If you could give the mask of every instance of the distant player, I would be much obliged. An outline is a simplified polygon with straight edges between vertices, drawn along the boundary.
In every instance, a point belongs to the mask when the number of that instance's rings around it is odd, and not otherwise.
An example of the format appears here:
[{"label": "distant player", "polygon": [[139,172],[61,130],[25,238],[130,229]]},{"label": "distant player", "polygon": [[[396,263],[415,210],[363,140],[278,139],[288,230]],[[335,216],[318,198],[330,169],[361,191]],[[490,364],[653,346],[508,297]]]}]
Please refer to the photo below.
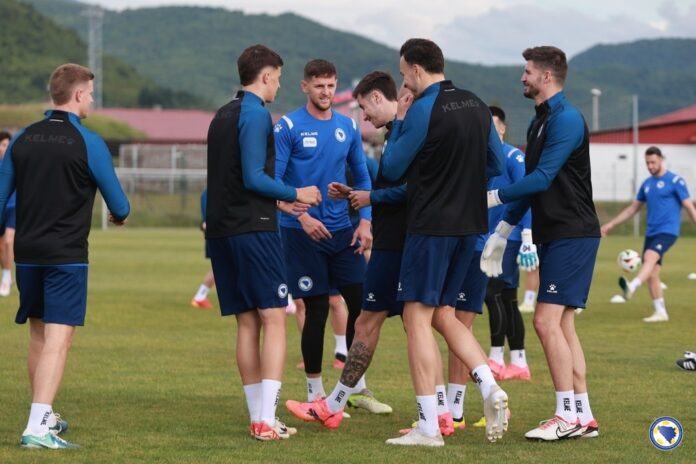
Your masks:
[{"label": "distant player", "polygon": [[[211,268],[206,274],[201,285],[191,301],[191,306],[202,309],[209,309],[213,307],[208,298],[208,294],[215,284],[214,275]],[[204,189],[200,196],[201,219],[200,228],[204,233],[206,229],[206,219],[207,197],[207,189]],[[207,241],[205,247],[205,258],[210,259]]]},{"label": "distant player", "polygon": [[67,430],[67,423],[54,414],[52,405],[60,386],[76,327],[84,325],[86,310],[88,263],[88,243],[95,193],[99,190],[110,212],[109,218],[112,223],[122,226],[130,210],[129,203],[117,179],[108,148],[98,135],[82,126],[81,121],[91,110],[94,74],[87,68],[74,64],[64,64],[54,70],[49,80],[48,89],[54,108],[46,112],[46,117],[20,131],[10,145],[0,168],[0,211],[4,210],[9,196],[16,187],[17,205],[17,231],[15,245],[16,276],[19,293],[19,307],[15,321],[20,325],[29,321],[30,342],[27,362],[32,395],[32,402],[28,422],[21,438],[21,446],[28,448],[65,449],[78,447],[58,436]]},{"label": "distant player", "polygon": [[[362,148],[362,139],[356,122],[331,109],[338,79],[335,66],[326,60],[314,59],[305,65],[301,87],[307,98],[307,104],[282,117],[275,126],[276,159],[276,178],[288,186],[318,185],[325,199],[321,205],[298,217],[285,214],[281,217],[281,231],[286,259],[289,284],[292,295],[305,301],[306,314],[301,343],[307,381],[307,397],[309,401],[326,396],[321,377],[325,326],[328,314],[330,290],[335,287],[343,297],[348,309],[346,339],[349,350],[353,339],[355,322],[360,313],[365,264],[362,253],[372,246],[371,219],[371,208],[365,208],[359,211],[359,225],[354,228],[349,217],[348,206],[344,200],[327,199],[328,183],[336,181],[346,184],[346,164],[350,165],[356,189],[370,190],[371,184]],[[361,390],[367,388],[362,379],[357,387]]]},{"label": "distant player", "polygon": [[534,317],[534,325],[545,353],[556,393],[556,410],[553,417],[525,434],[525,438],[549,441],[575,437],[595,437],[599,435],[598,426],[592,414],[587,393],[585,356],[574,326],[575,308],[585,308],[601,234],[592,196],[588,130],[581,113],[568,102],[562,89],[568,70],[565,52],[555,47],[543,46],[526,49],[523,53],[526,63],[522,78],[525,98],[534,99],[536,114],[528,129],[525,163],[527,175],[513,184],[488,192],[488,208],[504,203],[512,203],[486,244],[482,255],[481,268],[490,276],[501,276],[503,257],[508,237],[531,205],[534,237],[539,249],[540,290]]},{"label": "distant player", "polygon": [[[0,212],[0,264],[2,268],[2,275],[0,279],[0,297],[5,297],[10,295],[12,280],[13,250],[16,219],[16,196],[13,191],[10,197],[4,212]],[[11,134],[2,130],[0,133],[0,161],[4,158],[7,149],[11,140]]]},{"label": "distant player", "polygon": [[[520,266],[526,271],[534,271],[538,265],[538,256],[532,239],[531,220],[531,212],[528,210],[513,231],[508,239],[503,260],[503,274],[489,281],[486,293],[486,305],[488,309],[491,343],[488,362],[497,379],[511,379],[530,380],[531,376],[524,347],[525,327],[517,302],[517,290],[519,286]],[[524,153],[515,147],[504,142],[506,127],[504,110],[496,106],[490,106],[496,130],[503,144],[503,151],[506,157],[506,165],[503,174],[492,178],[489,188],[494,189],[502,188],[523,178],[525,174]],[[489,209],[489,225],[491,234],[504,215],[505,205]],[[504,360],[504,346],[506,337],[510,348],[510,363],[506,366]]]},{"label": "distant player", "polygon": [[624,276],[620,277],[619,283],[626,299],[630,299],[641,284],[647,282],[654,307],[654,313],[650,316],[642,319],[646,322],[665,322],[669,320],[663,295],[663,289],[660,279],[660,272],[664,255],[674,244],[679,236],[681,223],[681,210],[683,206],[692,221],[696,224],[696,211],[683,178],[667,169],[662,152],[658,147],[652,146],[645,151],[646,166],[651,176],[643,182],[634,201],[601,228],[602,235],[606,236],[615,226],[624,222],[641,211],[643,204],[647,204],[647,225],[643,253],[643,264],[636,277],[629,282]]},{"label": "distant player", "polygon": [[[355,324],[355,335],[340,380],[332,392],[325,399],[321,398],[305,403],[290,400],[286,402],[287,407],[296,417],[308,421],[317,421],[328,428],[337,428],[341,423],[343,410],[350,400],[369,408],[370,394],[355,387],[371,363],[378,341],[381,328],[387,317],[402,314],[403,304],[396,299],[401,256],[406,227],[405,188],[403,181],[389,182],[382,177],[380,167],[374,180],[374,190],[355,190],[342,183],[334,182],[329,186],[329,195],[335,198],[349,199],[354,208],[361,209],[372,204],[372,214],[374,238],[372,255],[367,267],[365,278],[362,310]],[[391,76],[385,72],[375,71],[365,76],[354,89],[353,94],[364,114],[364,119],[370,122],[377,128],[390,127],[396,114],[397,100],[396,84]],[[390,413],[392,409],[384,404],[373,412]]]},{"label": "distant player", "polygon": [[286,351],[286,312],[288,290],[276,215],[276,203],[286,211],[304,212],[308,205],[317,205],[322,198],[316,186],[288,187],[274,180],[275,156],[271,115],[264,105],[274,100],[280,85],[282,58],[264,45],[254,45],[244,50],[237,61],[241,89],[232,100],[217,111],[208,131],[208,191],[205,233],[217,286],[218,298],[222,315],[235,315],[237,323],[237,360],[251,421],[250,432],[252,437],[264,441],[286,439],[296,430],[287,427],[276,418],[276,408],[279,398]]},{"label": "distant player", "polygon": [[488,107],[473,93],[456,87],[444,77],[444,58],[441,50],[434,42],[424,39],[408,39],[400,50],[400,71],[404,78],[404,84],[413,94],[400,98],[397,113],[382,159],[382,173],[387,180],[395,181],[406,175],[407,183],[407,232],[400,271],[398,300],[404,302],[404,322],[407,334],[409,361],[419,414],[418,426],[402,437],[387,440],[387,444],[402,445],[444,446],[438,425],[436,385],[436,360],[438,349],[430,326],[442,333],[450,349],[468,366],[482,393],[487,421],[487,437],[491,442],[500,439],[507,427],[507,395],[496,383],[480,346],[469,329],[455,318],[454,307],[468,268],[474,254],[477,235],[487,232],[486,178],[501,173],[503,162],[501,143],[495,132]]}]

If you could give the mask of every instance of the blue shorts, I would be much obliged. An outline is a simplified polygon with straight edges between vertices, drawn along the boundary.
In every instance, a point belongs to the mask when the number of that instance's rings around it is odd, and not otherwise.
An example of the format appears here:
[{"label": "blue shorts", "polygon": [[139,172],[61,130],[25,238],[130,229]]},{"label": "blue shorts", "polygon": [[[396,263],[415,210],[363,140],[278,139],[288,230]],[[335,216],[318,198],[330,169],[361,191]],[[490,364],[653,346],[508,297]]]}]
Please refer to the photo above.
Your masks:
[{"label": "blue shorts", "polygon": [[537,302],[556,304],[576,308],[585,308],[591,283],[598,248],[600,240],[598,237],[583,237],[579,238],[560,239],[538,246],[540,279]]},{"label": "blue shorts", "polygon": [[16,281],[19,291],[19,299],[20,303],[15,322],[19,324],[25,324],[28,318],[40,319],[45,323],[51,323],[75,326],[84,326],[86,311],[88,264],[62,265],[34,265],[16,264]]},{"label": "blue shorts", "polygon": [[362,309],[371,312],[381,312],[388,311],[388,317],[402,315],[403,311],[403,302],[397,300],[397,293],[402,255],[402,251],[377,249],[372,251],[367,267],[363,289],[363,304]]},{"label": "blue shorts", "polygon": [[281,233],[286,260],[287,276],[292,295],[296,298],[328,294],[334,289],[353,284],[362,284],[364,277],[366,264],[363,255],[354,253],[357,247],[350,245],[354,232],[352,228],[347,228],[331,232],[333,238],[315,241],[301,229],[281,227]]},{"label": "blue shorts", "polygon": [[454,307],[468,268],[473,258],[478,235],[458,236],[432,236],[408,233],[406,239],[403,254],[400,274],[398,300],[406,302],[419,302],[425,305],[434,307],[445,306],[450,306]]},{"label": "blue shorts", "polygon": [[483,310],[483,304],[485,299],[487,286],[489,278],[480,270],[480,263],[481,251],[475,251],[474,256],[469,266],[460,291],[457,297],[455,308],[457,310],[472,312],[478,314],[482,314]]},{"label": "blue shorts", "polygon": [[517,258],[521,245],[521,241],[508,241],[504,252],[502,266],[503,273],[497,277],[498,280],[502,280],[505,284],[505,288],[519,288],[519,267],[517,263]]},{"label": "blue shorts", "polygon": [[677,240],[677,236],[670,234],[658,234],[651,236],[646,236],[644,244],[643,253],[648,249],[652,250],[656,252],[660,255],[660,259],[658,260],[657,264],[662,265],[662,259],[664,255],[674,244]]},{"label": "blue shorts", "polygon": [[237,314],[256,309],[281,308],[287,306],[288,287],[286,283],[285,270],[279,236],[274,232],[252,232],[216,239],[207,239],[221,312],[223,316]]},{"label": "blue shorts", "polygon": [[209,245],[207,241],[205,241],[204,251],[205,257],[206,259],[210,259],[210,250]]},{"label": "blue shorts", "polygon": [[4,228],[7,228],[16,229],[16,208],[12,207],[13,208],[6,208],[4,214]]}]

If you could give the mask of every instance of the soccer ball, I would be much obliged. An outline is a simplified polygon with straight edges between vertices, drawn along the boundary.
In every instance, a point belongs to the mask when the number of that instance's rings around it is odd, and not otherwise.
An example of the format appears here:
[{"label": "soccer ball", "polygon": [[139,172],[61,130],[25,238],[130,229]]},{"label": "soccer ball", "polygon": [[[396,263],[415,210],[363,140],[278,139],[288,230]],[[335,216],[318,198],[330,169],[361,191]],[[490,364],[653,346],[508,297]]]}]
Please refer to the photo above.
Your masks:
[{"label": "soccer ball", "polygon": [[633,272],[637,271],[640,267],[642,263],[641,256],[637,251],[631,249],[627,249],[620,252],[617,259],[618,264],[624,271],[629,272]]}]

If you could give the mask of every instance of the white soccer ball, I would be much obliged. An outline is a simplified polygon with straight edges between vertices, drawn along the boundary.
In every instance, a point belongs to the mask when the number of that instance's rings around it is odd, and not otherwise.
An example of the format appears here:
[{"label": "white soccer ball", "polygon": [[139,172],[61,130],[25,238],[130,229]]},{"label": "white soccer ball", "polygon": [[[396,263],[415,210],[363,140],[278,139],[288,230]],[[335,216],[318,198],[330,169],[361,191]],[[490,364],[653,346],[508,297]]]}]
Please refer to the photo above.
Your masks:
[{"label": "white soccer ball", "polygon": [[620,252],[617,259],[618,264],[624,271],[629,272],[634,272],[638,270],[642,264],[642,260],[640,254],[636,251],[631,249],[627,249]]}]

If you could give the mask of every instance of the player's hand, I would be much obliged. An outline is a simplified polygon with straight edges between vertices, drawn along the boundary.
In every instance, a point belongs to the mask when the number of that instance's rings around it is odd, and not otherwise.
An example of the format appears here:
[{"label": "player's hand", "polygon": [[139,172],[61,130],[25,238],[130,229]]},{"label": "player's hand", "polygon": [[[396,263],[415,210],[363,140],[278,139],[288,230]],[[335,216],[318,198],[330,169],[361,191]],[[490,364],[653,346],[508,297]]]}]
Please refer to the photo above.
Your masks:
[{"label": "player's hand", "polygon": [[297,194],[296,201],[312,206],[316,206],[322,201],[321,194],[320,190],[315,186],[309,186],[307,187],[297,188],[296,191]]},{"label": "player's hand", "polygon": [[412,104],[414,100],[414,95],[410,92],[405,92],[398,98],[397,109],[397,114],[396,116],[398,120],[404,120],[405,116]]},{"label": "player's hand", "polygon": [[487,240],[481,255],[480,264],[481,271],[490,277],[497,277],[502,274],[502,264],[503,256],[509,235],[514,227],[504,221],[501,221],[496,228],[494,233]]},{"label": "player's hand", "polygon": [[204,232],[205,232],[206,228],[206,221],[202,221],[200,225],[200,230]]},{"label": "player's hand", "polygon": [[517,258],[517,263],[522,271],[530,272],[538,268],[539,260],[536,247],[533,242],[532,237],[532,233],[530,229],[524,229],[522,232],[522,244],[519,250]]},{"label": "player's hand", "polygon": [[348,195],[352,190],[352,188],[346,185],[339,182],[331,182],[328,186],[328,196],[335,200],[343,200],[348,199]]},{"label": "player's hand", "polygon": [[366,251],[371,249],[372,245],[373,238],[371,230],[371,222],[365,219],[361,219],[360,222],[353,235],[353,238],[351,242],[351,246],[358,245],[358,247],[355,251],[356,254],[362,254]]},{"label": "player's hand", "polygon": [[308,214],[302,214],[298,219],[303,229],[313,240],[318,241],[324,239],[328,239],[332,238],[331,233],[326,228],[322,222],[314,218]]},{"label": "player's hand", "polygon": [[307,204],[303,203],[297,201],[293,202],[277,201],[277,208],[286,213],[294,216],[298,216],[304,213],[311,207]]},{"label": "player's hand", "polygon": [[601,236],[604,237],[608,235],[610,230],[613,228],[609,223],[602,225],[600,230],[601,232]]},{"label": "player's hand", "polygon": [[117,226],[121,226],[127,223],[127,219],[119,220],[117,220],[110,212],[108,215],[108,221]]},{"label": "player's hand", "polygon": [[370,198],[370,191],[362,190],[353,190],[348,197],[350,201],[352,208],[357,210],[371,205]]}]

